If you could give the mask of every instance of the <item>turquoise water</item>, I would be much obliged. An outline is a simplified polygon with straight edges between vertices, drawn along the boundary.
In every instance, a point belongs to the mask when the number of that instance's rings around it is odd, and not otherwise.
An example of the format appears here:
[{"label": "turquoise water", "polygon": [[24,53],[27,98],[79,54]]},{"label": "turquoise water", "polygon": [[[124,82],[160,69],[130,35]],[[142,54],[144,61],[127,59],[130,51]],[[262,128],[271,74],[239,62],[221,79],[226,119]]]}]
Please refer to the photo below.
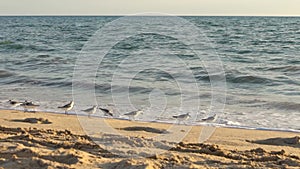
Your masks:
[{"label": "turquoise water", "polygon": [[[261,128],[292,129],[300,130],[300,17],[183,17],[201,29],[214,47],[214,51],[207,51],[213,53],[217,53],[221,60],[225,71],[227,95],[224,113],[220,113],[220,124],[228,126],[241,126]],[[39,110],[61,112],[55,108],[72,99],[72,82],[74,67],[76,60],[84,46],[98,29],[120,17],[102,17],[0,17],[0,85],[1,108],[10,108],[6,101],[10,99],[23,100],[31,100],[41,105]],[[112,98],[112,88],[116,95],[123,95],[128,86],[122,83],[112,87],[112,77],[116,74],[120,77],[127,77],[126,72],[117,71],[120,63],[130,56],[146,61],[155,59],[152,55],[168,58],[168,62],[172,63],[172,57],[179,57],[192,72],[199,89],[199,94],[190,98],[191,107],[200,106],[199,111],[194,112],[196,120],[189,122],[195,124],[202,118],[208,115],[210,108],[211,93],[210,78],[201,61],[190,48],[174,38],[148,32],[134,36],[119,42],[106,54],[98,69],[95,82],[86,80],[85,84],[94,87],[98,105],[107,106],[116,104]],[[129,89],[129,95],[131,102],[134,106],[122,105],[124,108],[116,112],[122,117],[125,112],[138,108],[144,108],[151,107],[158,112],[144,115],[138,118],[146,121],[159,120],[173,123],[172,115],[188,112],[193,110],[180,110],[180,96],[181,92],[176,83],[176,77],[185,76],[179,72],[175,72],[171,74],[158,70],[144,68],[145,65],[128,62],[133,66],[142,70],[132,79]],[[165,111],[161,111],[159,104],[163,102],[167,100]],[[150,58],[146,51],[153,51]],[[162,92],[166,99],[161,101]],[[172,51],[166,55],[165,50]],[[174,60],[174,65],[178,64]],[[196,102],[200,98],[200,103]]]}]

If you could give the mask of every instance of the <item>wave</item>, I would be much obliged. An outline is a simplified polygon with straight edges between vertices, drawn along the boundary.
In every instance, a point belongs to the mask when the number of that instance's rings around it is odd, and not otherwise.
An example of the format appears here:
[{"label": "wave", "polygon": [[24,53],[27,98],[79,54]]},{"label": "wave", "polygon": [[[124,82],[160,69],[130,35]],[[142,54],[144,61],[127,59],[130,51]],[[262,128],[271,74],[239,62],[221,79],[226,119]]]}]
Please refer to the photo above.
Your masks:
[{"label": "wave", "polygon": [[0,41],[0,45],[3,49],[12,50],[19,50],[24,48],[26,46],[20,45],[22,44],[17,44],[11,41],[2,41],[1,43]]},{"label": "wave", "polygon": [[300,103],[290,102],[269,102],[271,103],[267,103],[264,105],[271,109],[289,110],[291,110],[295,111],[300,112]]},{"label": "wave", "polygon": [[274,71],[287,72],[291,72],[300,71],[300,66],[292,65],[289,65],[285,66],[278,66],[267,68],[265,69],[269,71]]},{"label": "wave", "polygon": [[264,50],[266,51],[262,51],[262,53],[271,54],[275,55],[276,54],[280,54],[284,53],[281,51],[271,50],[273,51],[269,50]]},{"label": "wave", "polygon": [[[24,68],[32,68],[33,70],[37,68],[39,66],[47,66],[47,67],[56,65],[60,64],[64,64],[73,63],[75,59],[71,58],[65,58],[58,56],[54,56],[45,54],[41,54],[41,55],[34,56],[30,56],[24,57],[21,59],[11,60],[10,63],[22,70],[24,70]],[[55,69],[54,71],[56,71]],[[23,67],[20,67],[21,66]]]},{"label": "wave", "polygon": [[40,54],[36,56],[38,57],[36,58],[50,58],[51,56],[52,55],[44,54]]},{"label": "wave", "polygon": [[237,54],[248,54],[254,52],[250,50],[239,50],[238,49]]},{"label": "wave", "polygon": [[[151,87],[135,86],[126,86],[116,85],[112,86],[112,85],[108,83],[103,83],[105,84],[95,84],[95,88],[97,92],[104,94],[109,94],[110,96],[112,92],[115,94],[123,94],[128,92],[129,94],[138,95],[142,95],[146,97],[148,97],[149,93],[150,95],[152,91],[156,89],[155,87]],[[169,88],[167,89],[163,89],[164,94],[168,96],[177,96],[181,95],[180,91],[175,89],[171,89]],[[90,85],[86,84],[85,86],[89,86],[91,89],[93,86],[91,83]]]},{"label": "wave", "polygon": [[38,78],[36,79],[31,77],[25,76],[15,76],[14,78],[8,79],[5,81],[2,82],[5,84],[20,84],[20,86],[27,85],[38,86],[55,87],[70,87],[72,86],[72,82],[64,79],[65,78],[56,78],[38,79]]},{"label": "wave", "polygon": [[231,58],[232,63],[233,62],[246,63],[256,63],[257,61],[252,58],[247,58],[240,55],[237,56],[233,57],[235,58]]},{"label": "wave", "polygon": [[30,45],[29,46],[25,46],[27,49],[35,51],[44,52],[49,52],[57,50],[54,48],[52,48],[48,46],[46,46],[48,47],[44,46]]},{"label": "wave", "polygon": [[[268,84],[273,83],[275,82],[271,79],[263,77],[252,75],[241,75],[241,73],[237,71],[233,72],[225,72],[225,74],[226,82],[233,83],[241,83],[259,84]],[[218,74],[214,75],[210,75],[204,72],[199,73],[201,74],[195,75],[195,76],[197,80],[210,81],[210,79],[217,79],[222,77]]]},{"label": "wave", "polygon": [[27,84],[34,85],[38,85],[42,84],[42,81],[31,79],[28,78],[24,76],[20,76],[18,77],[17,77],[13,79],[6,81],[5,84],[19,84],[23,85]]},{"label": "wave", "polygon": [[287,63],[290,64],[300,64],[300,60],[295,60],[297,59],[293,60],[288,60]]},{"label": "wave", "polygon": [[72,87],[72,82],[70,81],[71,82],[65,81],[61,81],[59,82],[48,82],[44,83],[43,87],[44,86],[55,87]]},{"label": "wave", "polygon": [[0,41],[0,45],[8,45],[13,44],[13,42],[8,40],[6,41]]},{"label": "wave", "polygon": [[48,46],[29,45],[26,45],[14,42],[15,41],[0,41],[0,45],[2,49],[10,51],[8,50],[27,50],[32,51],[45,52],[49,52],[57,50],[54,48],[52,48]]},{"label": "wave", "polygon": [[4,78],[8,77],[13,76],[16,74],[5,70],[0,70],[0,78]]},{"label": "wave", "polygon": [[257,76],[249,75],[240,75],[242,76],[232,77],[227,78],[227,82],[238,83],[248,83],[263,84],[270,83],[273,81],[267,78]]}]

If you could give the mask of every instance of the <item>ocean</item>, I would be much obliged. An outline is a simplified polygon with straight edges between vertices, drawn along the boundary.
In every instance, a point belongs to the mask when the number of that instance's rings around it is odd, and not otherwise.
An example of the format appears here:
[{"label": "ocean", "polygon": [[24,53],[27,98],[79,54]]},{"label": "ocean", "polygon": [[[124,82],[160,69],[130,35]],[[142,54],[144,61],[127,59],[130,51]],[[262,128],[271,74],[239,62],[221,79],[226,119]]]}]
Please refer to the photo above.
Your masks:
[{"label": "ocean", "polygon": [[[221,61],[225,77],[225,91],[220,91],[227,97],[224,101],[224,108],[214,110],[211,79],[213,79],[206,66],[193,50],[191,45],[182,43],[183,35],[178,39],[151,32],[146,32],[121,40],[109,49],[100,63],[96,63],[98,68],[95,72],[95,76],[84,79],[80,82],[94,92],[94,98],[86,98],[86,89],[72,89],[77,62],[84,54],[86,45],[91,43],[91,38],[107,24],[118,21],[121,17],[113,16],[0,16],[0,23],[0,106],[4,109],[23,109],[19,107],[12,107],[6,102],[10,99],[23,101],[29,100],[40,105],[39,111],[63,113],[58,107],[74,99],[74,93],[82,95],[82,100],[90,101],[77,105],[75,110],[82,110],[95,104],[114,109],[117,118],[127,118],[124,113],[138,109],[145,110],[144,114],[139,116],[136,120],[147,121],[155,121],[175,123],[172,115],[190,113],[192,118],[185,123],[193,125],[207,124],[200,119],[216,113],[219,119],[214,125],[233,127],[300,131],[300,17],[217,17],[201,16],[179,17],[198,27],[205,38],[204,43],[209,42],[210,47],[202,46],[202,50],[209,56],[217,56]],[[122,28],[116,27],[110,36],[112,42],[118,31],[126,32],[126,23]],[[163,31],[166,24],[162,22],[159,26]],[[102,117],[103,113],[99,111],[94,115]],[[187,89],[183,96],[183,91],[180,85]],[[190,73],[190,77],[186,77],[185,71]],[[192,42],[193,47],[200,44]],[[103,43],[110,44],[109,40]],[[177,31],[182,28],[176,27]],[[153,25],[150,21],[149,26]]]}]

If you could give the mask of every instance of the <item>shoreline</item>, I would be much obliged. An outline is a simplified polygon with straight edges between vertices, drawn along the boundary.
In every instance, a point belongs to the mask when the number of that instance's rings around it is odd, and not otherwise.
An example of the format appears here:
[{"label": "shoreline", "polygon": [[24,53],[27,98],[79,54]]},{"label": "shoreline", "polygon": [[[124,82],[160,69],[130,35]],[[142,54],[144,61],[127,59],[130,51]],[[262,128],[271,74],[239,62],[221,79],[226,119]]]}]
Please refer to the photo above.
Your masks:
[{"label": "shoreline", "polygon": [[[200,123],[202,122],[195,124],[189,124],[186,126],[197,126],[201,127],[208,126],[212,126],[216,128],[223,128],[236,129],[253,130],[266,131],[285,132],[300,133],[300,129],[294,129],[276,128],[260,127],[246,126],[230,125],[213,123],[209,123],[209,125],[206,124],[208,123]],[[138,119],[140,120],[135,120],[139,122],[164,124],[173,125],[177,125],[175,121],[175,123],[171,122],[155,120],[150,121],[144,120]],[[25,113],[45,113],[54,114],[65,115],[62,111],[62,113],[49,110],[50,111],[37,110],[39,111],[30,111]],[[97,116],[93,116],[93,115],[90,117],[102,119],[106,119],[123,120],[127,121],[130,119],[118,117],[113,117]],[[23,110],[17,109],[4,108],[0,108],[0,112],[3,111],[17,111],[24,112]],[[78,114],[74,112],[70,113],[72,114],[67,114],[70,116],[75,116],[86,117],[89,115],[82,114]]]}]

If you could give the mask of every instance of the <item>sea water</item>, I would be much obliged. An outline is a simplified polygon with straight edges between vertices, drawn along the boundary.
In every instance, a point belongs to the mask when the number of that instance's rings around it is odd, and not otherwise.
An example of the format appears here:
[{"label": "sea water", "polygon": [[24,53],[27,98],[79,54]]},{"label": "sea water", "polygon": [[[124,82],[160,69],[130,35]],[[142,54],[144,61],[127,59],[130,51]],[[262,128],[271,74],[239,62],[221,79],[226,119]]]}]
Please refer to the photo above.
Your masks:
[{"label": "sea water", "polygon": [[[95,77],[83,80],[84,84],[93,88],[95,92],[96,102],[85,105],[80,105],[77,110],[85,109],[95,104],[114,109],[117,118],[127,118],[124,113],[138,109],[151,110],[138,117],[137,120],[149,121],[176,122],[171,116],[189,112],[193,116],[186,123],[195,125],[204,123],[200,120],[214,113],[218,115],[217,125],[236,127],[257,128],[269,128],[288,130],[300,130],[300,17],[197,17],[181,17],[198,27],[214,49],[211,54],[216,55],[222,63],[226,80],[226,100],[224,109],[217,112],[209,112],[212,108],[211,80],[210,75],[197,54],[179,40],[156,33],[146,32],[123,40],[114,45],[106,54],[95,73]],[[72,86],[74,70],[76,62],[81,55],[82,50],[96,32],[107,24],[117,20],[121,17],[107,16],[88,16],[84,17],[76,16],[1,16],[0,21],[0,101],[1,108],[13,108],[6,102],[10,99],[22,101],[26,100],[33,101],[41,106],[37,110],[64,113],[56,107],[63,105],[73,99]],[[192,97],[185,97],[189,102],[189,107],[182,108],[182,92],[175,79],[185,76],[181,71],[169,72],[145,67],[145,64],[139,64],[138,59],[145,63],[155,61],[164,67],[168,68],[164,62],[157,62],[157,57],[166,59],[167,65],[179,65],[175,58],[179,58],[192,73],[193,78],[198,88],[195,96],[195,91],[189,91]],[[131,80],[131,84],[113,83],[113,77],[128,78],[128,71],[121,71],[120,64],[130,57],[135,59],[127,61],[126,65],[136,68],[140,70]],[[121,96],[130,100],[130,106],[113,99],[112,95]],[[104,116],[100,111],[94,116]],[[181,26],[175,29],[181,30]],[[164,24],[158,25],[163,28]]]}]

